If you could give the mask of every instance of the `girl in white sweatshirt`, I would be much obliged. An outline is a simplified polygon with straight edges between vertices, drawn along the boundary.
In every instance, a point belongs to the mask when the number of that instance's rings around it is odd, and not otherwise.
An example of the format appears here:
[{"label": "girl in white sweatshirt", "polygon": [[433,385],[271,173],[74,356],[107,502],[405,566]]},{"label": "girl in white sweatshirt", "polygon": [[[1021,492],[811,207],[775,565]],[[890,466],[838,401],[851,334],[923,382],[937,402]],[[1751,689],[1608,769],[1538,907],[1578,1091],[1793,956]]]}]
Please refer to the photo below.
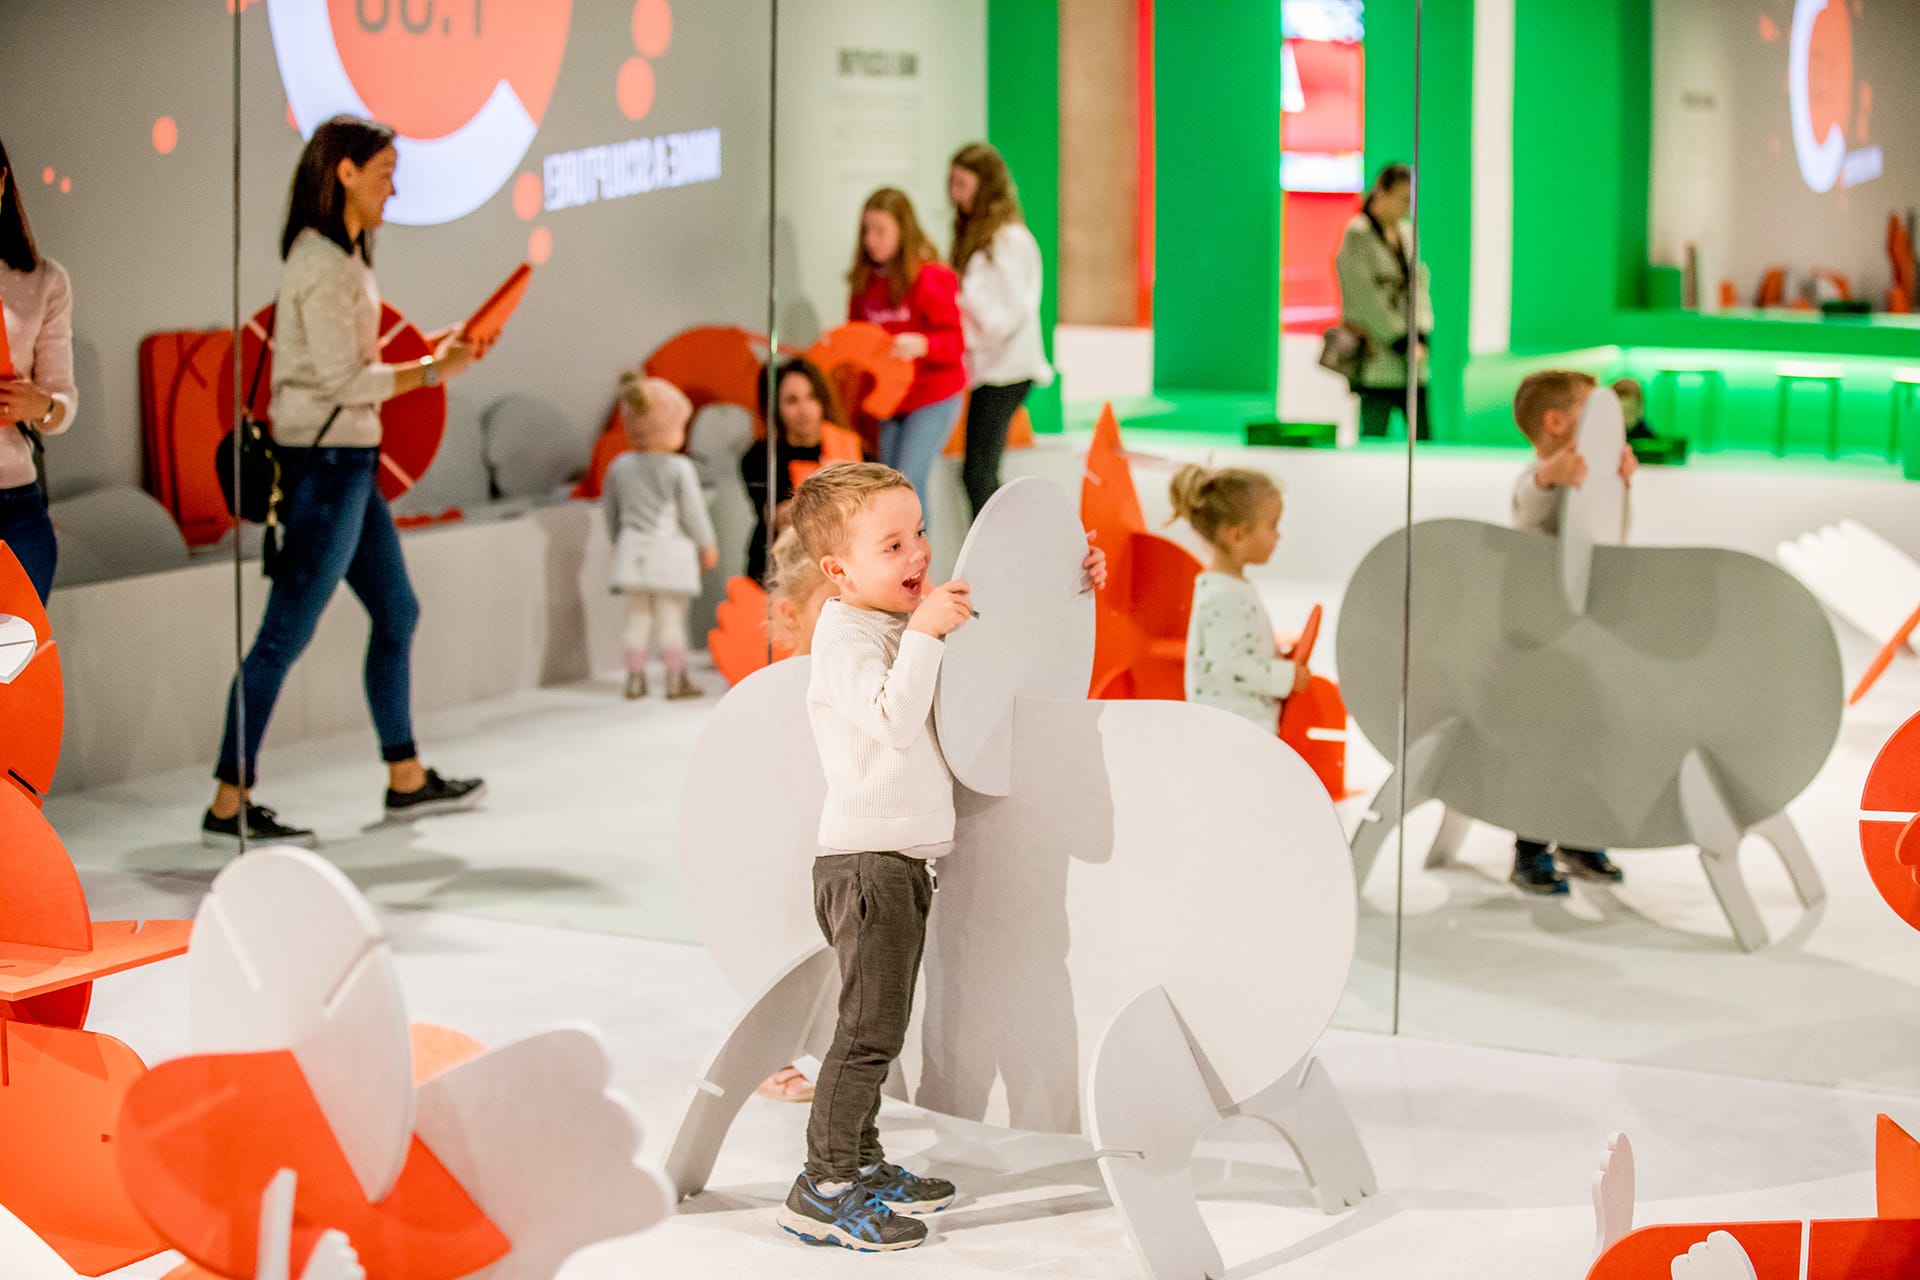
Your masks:
[{"label": "girl in white sweatshirt", "polygon": [[1218,707],[1248,719],[1270,733],[1277,733],[1283,699],[1307,685],[1308,670],[1280,652],[1274,630],[1255,587],[1244,576],[1246,566],[1267,563],[1277,546],[1283,501],[1278,484],[1260,471],[1234,468],[1212,471],[1190,463],[1180,468],[1171,484],[1174,517],[1186,519],[1213,550],[1212,562],[1195,581],[1185,658],[1186,700]]},{"label": "girl in white sweatshirt", "polygon": [[974,143],[962,148],[951,161],[949,194],[956,211],[950,265],[961,278],[959,302],[966,343],[969,395],[966,413],[963,479],[975,515],[999,486],[999,467],[1011,420],[1033,387],[1050,385],[1054,376],[1044,350],[1040,312],[1044,268],[1039,245],[1023,221],[1013,181],[1001,153],[987,143]]}]

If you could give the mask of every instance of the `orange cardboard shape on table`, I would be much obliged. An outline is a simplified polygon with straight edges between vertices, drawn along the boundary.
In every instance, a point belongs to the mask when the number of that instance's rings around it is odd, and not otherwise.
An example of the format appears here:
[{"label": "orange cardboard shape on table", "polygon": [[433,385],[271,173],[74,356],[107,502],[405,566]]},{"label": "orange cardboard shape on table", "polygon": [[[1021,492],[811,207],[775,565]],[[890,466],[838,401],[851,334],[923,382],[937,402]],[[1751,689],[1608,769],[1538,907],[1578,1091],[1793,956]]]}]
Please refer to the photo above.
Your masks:
[{"label": "orange cardboard shape on table", "polygon": [[125,1095],[146,1069],[130,1048],[110,1036],[62,1027],[40,1026],[0,1020],[0,1132],[5,1134],[4,1150],[0,1150],[0,1202],[83,1276],[99,1276],[160,1252],[166,1244],[132,1204],[123,1186],[116,1161],[115,1130]]},{"label": "orange cardboard shape on table", "polygon": [[[446,386],[423,387],[388,400],[381,407],[382,440],[379,477],[382,494],[391,502],[410,490],[432,463],[444,435],[447,413]],[[256,363],[265,350],[265,363],[249,410],[265,421],[271,396],[272,352],[269,331],[276,309],[271,304],[254,315],[242,332],[241,351],[243,372],[250,388]],[[379,323],[380,356],[384,363],[413,362],[433,353],[422,332],[390,304],[383,302]],[[230,423],[233,393],[230,365],[217,390],[220,423]]]},{"label": "orange cardboard shape on table", "polygon": [[[728,596],[716,607],[716,627],[708,633],[709,653],[716,668],[731,687],[768,664],[767,612],[768,604],[766,592],[751,579],[739,575],[728,580]],[[775,644],[772,656],[775,661],[791,656],[791,650]]]},{"label": "orange cardboard shape on table", "polygon": [[1587,1280],[1663,1280],[1670,1275],[1673,1260],[1717,1230],[1725,1230],[1739,1242],[1753,1264],[1757,1280],[1799,1280],[1803,1224],[1799,1220],[1726,1224],[1665,1224],[1638,1228],[1614,1243],[1595,1262],[1587,1274]]},{"label": "orange cardboard shape on table", "polygon": [[1920,1161],[1920,1144],[1883,1113],[1876,1123],[1876,1218],[1779,1222],[1666,1224],[1640,1228],[1617,1240],[1594,1263],[1587,1280],[1637,1280],[1668,1275],[1671,1261],[1718,1230],[1731,1234],[1745,1250],[1759,1280],[1799,1280],[1803,1226],[1807,1239],[1806,1280],[1909,1280],[1920,1273]]},{"label": "orange cardboard shape on table", "polygon": [[1920,929],[1920,834],[1915,830],[1920,827],[1920,714],[1900,725],[1882,748],[1869,771],[1860,802],[1860,842],[1868,873],[1881,897],[1896,914],[1913,928]]},{"label": "orange cardboard shape on table", "polygon": [[323,1230],[338,1230],[348,1238],[367,1274],[395,1280],[458,1280],[505,1256],[511,1245],[421,1141],[414,1137],[399,1181],[381,1202],[369,1205],[291,1051],[195,1056],[160,1064],[131,1088],[121,1115],[118,1142],[121,1172],[133,1201],[168,1243],[195,1263],[225,1277],[250,1277],[254,1274],[262,1192],[282,1167],[297,1175],[292,1249],[293,1271],[297,1275]]},{"label": "orange cardboard shape on table", "polygon": [[531,265],[523,262],[512,271],[507,278],[469,318],[462,327],[461,334],[463,340],[475,344],[495,342],[503,331],[506,323],[525,295],[532,272]]}]

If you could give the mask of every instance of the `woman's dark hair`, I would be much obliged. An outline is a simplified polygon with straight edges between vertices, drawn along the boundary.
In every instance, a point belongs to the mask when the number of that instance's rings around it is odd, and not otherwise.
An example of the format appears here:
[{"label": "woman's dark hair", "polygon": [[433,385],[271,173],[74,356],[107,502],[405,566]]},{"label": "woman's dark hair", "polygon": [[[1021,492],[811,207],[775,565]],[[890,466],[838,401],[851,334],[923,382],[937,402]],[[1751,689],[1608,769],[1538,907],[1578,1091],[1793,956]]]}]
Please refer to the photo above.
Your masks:
[{"label": "woman's dark hair", "polygon": [[822,418],[824,423],[845,427],[845,421],[833,386],[816,364],[803,357],[793,357],[778,366],[772,382],[771,403],[768,380],[763,377],[757,380],[759,410],[762,421],[767,424],[770,437],[777,428],[784,441],[784,423],[778,421],[778,389],[789,376],[797,373],[806,378],[822,407]]},{"label": "woman's dark hair", "polygon": [[6,176],[4,196],[0,196],[0,262],[22,273],[32,273],[39,266],[39,257],[19,194],[21,184],[19,174],[12,167],[3,142],[0,142],[0,168],[5,170]]},{"label": "woman's dark hair", "polygon": [[301,155],[292,180],[287,218],[281,242],[281,255],[284,260],[301,231],[310,227],[321,232],[350,254],[356,251],[371,265],[372,251],[364,233],[357,244],[348,237],[345,220],[346,191],[337,174],[342,159],[363,167],[394,144],[395,132],[385,125],[349,115],[338,115],[321,124],[309,139]]},{"label": "woman's dark hair", "polygon": [[1375,198],[1404,185],[1411,183],[1413,176],[1411,168],[1405,164],[1396,162],[1384,166],[1376,178],[1363,203],[1363,207],[1370,212]]}]

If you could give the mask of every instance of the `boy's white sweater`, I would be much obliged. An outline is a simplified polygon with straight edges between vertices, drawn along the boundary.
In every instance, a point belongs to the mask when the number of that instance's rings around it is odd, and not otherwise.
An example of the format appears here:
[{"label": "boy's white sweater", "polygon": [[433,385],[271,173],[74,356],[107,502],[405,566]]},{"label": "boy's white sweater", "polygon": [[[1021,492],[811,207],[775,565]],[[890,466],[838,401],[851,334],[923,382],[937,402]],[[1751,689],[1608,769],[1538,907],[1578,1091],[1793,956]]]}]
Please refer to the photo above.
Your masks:
[{"label": "boy's white sweater", "polygon": [[891,850],[929,858],[951,849],[955,824],[952,776],[935,739],[931,711],[945,645],[924,633],[907,631],[905,616],[856,608],[832,599],[824,607],[814,633],[807,700],[809,717],[828,788],[817,837],[821,854]]}]

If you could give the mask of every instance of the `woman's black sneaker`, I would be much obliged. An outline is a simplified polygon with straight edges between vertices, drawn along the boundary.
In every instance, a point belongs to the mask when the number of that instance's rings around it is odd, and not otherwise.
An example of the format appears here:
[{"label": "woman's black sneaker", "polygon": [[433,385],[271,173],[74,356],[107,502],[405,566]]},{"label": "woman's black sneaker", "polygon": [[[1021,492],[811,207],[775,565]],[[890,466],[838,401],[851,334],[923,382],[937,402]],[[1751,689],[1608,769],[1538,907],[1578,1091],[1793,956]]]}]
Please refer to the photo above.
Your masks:
[{"label": "woman's black sneaker", "polygon": [[485,783],[479,779],[445,779],[431,768],[425,771],[426,783],[417,790],[402,793],[388,788],[385,799],[385,811],[388,819],[404,820],[422,816],[455,812],[471,808],[485,797]]},{"label": "woman's black sneaker", "polygon": [[[285,825],[278,821],[274,811],[259,805],[247,805],[244,810],[246,822],[246,845],[291,845],[311,849],[319,845],[314,831]],[[239,849],[241,842],[241,814],[219,819],[209,811],[203,816],[201,839],[203,846],[215,849]]]}]

